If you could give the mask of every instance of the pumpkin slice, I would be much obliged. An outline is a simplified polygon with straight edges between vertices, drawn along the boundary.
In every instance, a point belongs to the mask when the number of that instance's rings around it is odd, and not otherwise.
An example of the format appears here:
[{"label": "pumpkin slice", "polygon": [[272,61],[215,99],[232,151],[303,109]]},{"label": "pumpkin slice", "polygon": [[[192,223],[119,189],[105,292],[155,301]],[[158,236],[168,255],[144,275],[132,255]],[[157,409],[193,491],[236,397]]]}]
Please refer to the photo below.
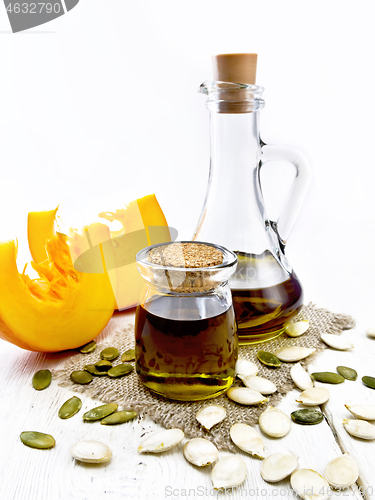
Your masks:
[{"label": "pumpkin slice", "polygon": [[[130,202],[126,208],[116,210],[116,212],[100,212],[99,217],[110,222],[119,221],[122,226],[122,230],[110,232],[110,236],[101,228],[102,224],[93,224],[87,227],[83,239],[75,233],[70,235],[69,246],[75,268],[83,272],[96,272],[98,260],[98,245],[102,245],[107,271],[112,285],[116,300],[116,309],[123,310],[138,305],[144,289],[144,282],[137,270],[135,255],[144,247],[154,244],[172,241],[166,219],[154,194]],[[54,221],[51,217],[52,212],[29,213],[29,245],[32,256],[38,257],[37,250],[43,247],[48,236],[53,232]]]},{"label": "pumpkin slice", "polygon": [[54,229],[54,224],[58,206],[55,210],[38,212],[30,212],[28,215],[28,238],[29,248],[34,262],[39,263],[47,259],[46,244],[47,240],[51,238],[55,234]]},{"label": "pumpkin slice", "polygon": [[58,233],[48,240],[45,246],[47,257],[42,263],[31,263],[32,266],[39,275],[39,279],[32,279],[24,272],[20,274],[16,266],[17,246],[15,241],[0,243],[0,337],[20,347],[34,351],[53,352],[79,347],[95,338],[107,324],[113,314],[115,303],[111,285],[102,256],[103,271],[99,273],[80,273],[74,268],[65,234]]}]

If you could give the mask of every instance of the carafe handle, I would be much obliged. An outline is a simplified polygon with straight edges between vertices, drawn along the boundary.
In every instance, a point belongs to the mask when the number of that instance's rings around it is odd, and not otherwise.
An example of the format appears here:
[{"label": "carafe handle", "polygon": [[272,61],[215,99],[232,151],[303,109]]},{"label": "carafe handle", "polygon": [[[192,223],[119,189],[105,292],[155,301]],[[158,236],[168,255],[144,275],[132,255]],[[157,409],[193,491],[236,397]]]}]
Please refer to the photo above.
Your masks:
[{"label": "carafe handle", "polygon": [[279,238],[282,248],[284,247],[297,217],[306,194],[311,177],[311,168],[309,162],[304,154],[298,150],[292,147],[286,146],[268,145],[264,144],[261,149],[262,153],[260,161],[260,167],[268,161],[286,161],[292,163],[296,170],[296,175],[291,189],[288,198],[276,223],[271,223]]}]

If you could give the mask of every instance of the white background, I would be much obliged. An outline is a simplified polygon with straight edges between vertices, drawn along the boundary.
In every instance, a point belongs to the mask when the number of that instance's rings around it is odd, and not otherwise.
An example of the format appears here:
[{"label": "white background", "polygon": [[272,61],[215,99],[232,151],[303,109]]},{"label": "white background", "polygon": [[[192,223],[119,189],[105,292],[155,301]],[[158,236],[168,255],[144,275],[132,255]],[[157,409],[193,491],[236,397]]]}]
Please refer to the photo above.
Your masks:
[{"label": "white background", "polygon": [[[257,83],[265,87],[266,106],[262,112],[262,138],[266,143],[287,144],[300,148],[312,162],[313,178],[307,197],[287,247],[287,256],[303,282],[307,299],[336,310],[357,315],[371,312],[374,298],[361,295],[361,284],[374,282],[375,241],[374,236],[374,117],[375,113],[374,34],[375,5],[373,1],[344,2],[335,0],[307,2],[295,1],[171,1],[81,0],[77,7],[62,18],[24,33],[12,34],[5,11],[0,5],[1,74],[0,83],[0,164],[1,180],[0,203],[0,237],[18,236],[21,260],[27,260],[26,220],[28,211],[72,207],[79,213],[80,202],[122,191],[124,202],[151,193],[156,194],[170,225],[178,229],[181,238],[190,238],[197,222],[205,194],[209,160],[208,112],[205,107],[205,97],[197,93],[198,84],[211,78],[211,56],[216,53],[235,52],[255,52],[259,53]],[[348,285],[347,275],[356,278],[357,288]]]}]

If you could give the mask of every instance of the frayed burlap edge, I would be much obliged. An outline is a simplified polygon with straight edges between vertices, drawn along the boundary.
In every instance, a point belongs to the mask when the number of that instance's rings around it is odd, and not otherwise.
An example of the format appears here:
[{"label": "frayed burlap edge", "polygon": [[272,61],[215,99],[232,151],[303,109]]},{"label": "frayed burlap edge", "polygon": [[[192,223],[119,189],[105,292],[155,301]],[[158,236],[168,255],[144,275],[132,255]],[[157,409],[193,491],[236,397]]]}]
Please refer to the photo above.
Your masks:
[{"label": "frayed burlap edge", "polygon": [[[205,437],[214,443],[221,450],[237,451],[229,438],[229,429],[236,421],[252,425],[257,424],[259,416],[267,405],[246,407],[233,402],[223,395],[207,401],[195,402],[182,402],[172,401],[153,394],[140,383],[135,371],[129,375],[119,379],[111,379],[107,377],[95,377],[89,385],[81,386],[73,383],[70,379],[70,374],[73,370],[82,369],[84,365],[96,362],[102,349],[108,346],[116,346],[121,353],[134,346],[134,330],[131,325],[117,330],[98,346],[95,352],[87,355],[77,354],[67,361],[62,370],[55,371],[54,376],[61,386],[97,399],[102,403],[117,402],[121,408],[134,410],[141,415],[146,415],[166,428],[181,428],[188,437]],[[295,320],[307,319],[310,324],[309,330],[299,338],[289,338],[285,334],[264,344],[240,347],[239,356],[254,362],[259,366],[258,375],[274,381],[278,389],[276,393],[268,397],[268,404],[276,406],[285,394],[294,388],[290,373],[291,363],[284,363],[276,370],[262,365],[257,359],[256,354],[261,348],[274,353],[279,347],[297,345],[316,349],[315,353],[300,362],[305,368],[320,353],[327,347],[320,339],[320,334],[325,333],[340,334],[344,330],[353,328],[355,323],[352,317],[344,314],[335,314],[325,309],[318,308],[310,303],[302,308]],[[224,406],[228,416],[219,424],[209,431],[202,428],[195,419],[198,409],[213,402]],[[242,385],[241,381],[236,381],[234,385]]]}]

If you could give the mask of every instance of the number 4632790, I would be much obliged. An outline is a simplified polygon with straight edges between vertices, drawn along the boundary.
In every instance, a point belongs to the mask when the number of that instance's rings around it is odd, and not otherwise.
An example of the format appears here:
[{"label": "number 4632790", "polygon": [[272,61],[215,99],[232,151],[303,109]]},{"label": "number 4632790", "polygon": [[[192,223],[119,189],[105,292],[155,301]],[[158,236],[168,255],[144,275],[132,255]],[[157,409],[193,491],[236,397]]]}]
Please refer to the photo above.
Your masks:
[{"label": "number 4632790", "polygon": [[13,3],[15,4],[10,4],[6,7],[7,12],[16,14],[21,13],[26,14],[41,13],[45,13],[49,14],[54,13],[58,14],[61,10],[61,3]]}]

